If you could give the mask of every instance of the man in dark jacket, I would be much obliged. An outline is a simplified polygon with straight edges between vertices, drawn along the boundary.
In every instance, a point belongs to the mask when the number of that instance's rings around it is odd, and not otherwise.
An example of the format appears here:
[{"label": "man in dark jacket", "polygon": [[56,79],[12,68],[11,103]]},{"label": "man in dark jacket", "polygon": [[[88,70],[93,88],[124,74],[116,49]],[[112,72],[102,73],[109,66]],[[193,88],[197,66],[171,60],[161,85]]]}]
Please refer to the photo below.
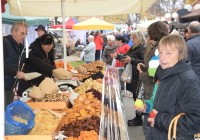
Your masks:
[{"label": "man in dark jacket", "polygon": [[22,52],[24,48],[23,42],[27,34],[27,26],[25,23],[21,22],[17,22],[12,26],[11,31],[11,35],[10,35],[3,37],[3,42],[4,60],[4,86],[5,94],[4,98],[5,102],[5,107],[10,103],[14,100],[13,88],[15,88],[17,79],[25,79],[25,73],[21,71],[21,67],[20,64]]},{"label": "man in dark jacket", "polygon": [[34,42],[31,43],[29,48],[32,49],[33,49],[33,47],[41,46],[40,45],[40,40],[41,36],[47,33],[47,31],[46,31],[44,26],[42,25],[40,25],[34,30],[37,31],[38,38],[36,38]]},{"label": "man in dark jacket", "polygon": [[200,80],[200,45],[199,47],[200,43],[200,23],[198,21],[194,21],[190,23],[187,28],[188,28],[188,33],[190,37],[187,42],[188,50],[188,58],[191,62],[192,68],[195,72],[199,78]]}]

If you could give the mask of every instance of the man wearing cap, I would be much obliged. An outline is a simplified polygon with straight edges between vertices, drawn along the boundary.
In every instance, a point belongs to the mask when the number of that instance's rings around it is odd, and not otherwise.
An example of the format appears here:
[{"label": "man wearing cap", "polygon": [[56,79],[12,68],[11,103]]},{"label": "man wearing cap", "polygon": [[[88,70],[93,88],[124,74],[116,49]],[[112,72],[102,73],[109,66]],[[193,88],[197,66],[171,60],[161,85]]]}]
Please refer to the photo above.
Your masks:
[{"label": "man wearing cap", "polygon": [[31,43],[29,48],[32,49],[34,48],[32,47],[36,47],[40,45],[40,40],[41,36],[47,33],[47,31],[46,31],[44,26],[43,25],[39,25],[35,30],[37,31],[38,38],[36,38],[34,42]]}]

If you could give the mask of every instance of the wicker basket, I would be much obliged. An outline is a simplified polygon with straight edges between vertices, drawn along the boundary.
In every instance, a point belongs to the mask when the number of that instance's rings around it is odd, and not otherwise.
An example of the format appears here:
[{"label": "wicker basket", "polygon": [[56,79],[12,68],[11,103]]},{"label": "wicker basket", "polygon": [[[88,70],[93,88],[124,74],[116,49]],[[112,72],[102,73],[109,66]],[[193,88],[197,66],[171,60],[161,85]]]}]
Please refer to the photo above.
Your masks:
[{"label": "wicker basket", "polygon": [[[181,116],[185,114],[186,113],[182,113],[178,114],[178,115],[174,117],[170,123],[168,131],[168,140],[176,140],[176,133],[178,132],[176,132],[178,120]],[[200,133],[194,135],[194,140],[199,140],[200,138]],[[172,127],[173,129],[173,134],[172,131]]]}]

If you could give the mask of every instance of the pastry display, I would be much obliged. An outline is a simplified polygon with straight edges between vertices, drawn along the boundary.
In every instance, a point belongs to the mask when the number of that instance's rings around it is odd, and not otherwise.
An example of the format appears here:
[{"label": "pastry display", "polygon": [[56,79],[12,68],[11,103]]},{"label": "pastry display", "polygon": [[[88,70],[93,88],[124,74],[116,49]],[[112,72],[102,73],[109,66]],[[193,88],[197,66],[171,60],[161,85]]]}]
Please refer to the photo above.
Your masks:
[{"label": "pastry display", "polygon": [[51,94],[46,94],[43,99],[39,100],[35,99],[34,101],[39,102],[65,102],[69,99],[68,98],[65,94],[58,93],[55,93]]},{"label": "pastry display", "polygon": [[101,111],[101,101],[97,100],[99,99],[94,98],[94,95],[91,93],[86,93],[78,96],[78,98],[74,100],[74,104],[73,108],[65,110],[67,115],[64,117],[65,123],[66,124],[73,122],[77,120],[81,120],[89,117],[94,116],[100,117]]},{"label": "pastry display", "polygon": [[99,138],[98,134],[96,134],[98,133],[93,130],[90,131],[82,131],[81,130],[80,135],[78,138],[72,137],[70,137],[66,140],[98,140]]},{"label": "pastry display", "polygon": [[30,135],[51,135],[53,131],[58,124],[60,120],[59,118],[58,118],[54,115],[48,111],[46,110],[35,110],[35,125],[33,129],[27,134]]},{"label": "pastry display", "polygon": [[[103,72],[105,69],[106,64],[103,61],[99,60],[98,61],[94,61],[90,63],[79,65],[80,66],[73,68],[75,69],[79,72],[74,74],[73,75],[73,76],[78,78],[81,81],[85,80],[84,81],[92,76],[92,75],[96,75],[92,77],[94,77],[94,78],[95,79],[93,80],[100,78],[103,78],[102,73],[103,75]],[[99,78],[95,78],[95,77],[98,77]]]},{"label": "pastry display", "polygon": [[95,116],[94,116],[80,120],[75,121],[68,124],[63,125],[62,129],[60,130],[63,131],[64,131],[64,135],[70,137],[79,137],[82,130],[83,131],[90,131],[92,130],[96,132],[97,133],[99,133],[100,122],[100,118]]},{"label": "pastry display", "polygon": [[80,86],[74,89],[74,91],[80,94],[84,94],[87,90],[92,89],[92,88],[100,92],[102,92],[102,83],[97,80],[93,80],[90,78],[88,79]]}]

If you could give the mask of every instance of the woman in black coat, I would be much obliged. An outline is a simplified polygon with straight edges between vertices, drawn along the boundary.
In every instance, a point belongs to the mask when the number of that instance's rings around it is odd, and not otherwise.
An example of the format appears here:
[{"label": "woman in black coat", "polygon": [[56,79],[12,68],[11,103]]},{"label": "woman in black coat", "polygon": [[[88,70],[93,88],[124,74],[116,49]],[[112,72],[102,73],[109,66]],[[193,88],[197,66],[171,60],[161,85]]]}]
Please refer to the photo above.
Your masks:
[{"label": "woman in black coat", "polygon": [[[123,61],[122,62],[126,63],[126,64],[130,62],[132,65],[132,79],[131,83],[126,83],[127,90],[133,93],[133,98],[135,102],[138,94],[136,93],[139,80],[139,73],[137,69],[137,64],[139,63],[143,63],[144,58],[144,54],[146,42],[146,40],[142,32],[140,31],[136,31],[131,34],[131,39],[133,40],[134,44],[134,46],[125,54],[126,58],[121,60]],[[131,126],[137,126],[142,125],[142,119],[141,115],[140,115],[136,113],[136,117],[133,119],[128,121],[128,125]],[[132,121],[135,120],[134,122]]]},{"label": "woman in black coat", "polygon": [[52,77],[52,72],[55,68],[54,59],[54,40],[51,34],[45,34],[41,37],[40,42],[41,44],[42,45],[33,47],[29,54],[29,58],[25,60],[24,66],[23,68],[23,72],[28,73],[33,72],[37,72],[41,74],[43,74],[39,77],[29,81],[21,80],[19,82],[18,91],[18,95],[21,96],[24,91],[30,87],[35,86],[33,85],[37,86],[43,81],[45,77]]},{"label": "woman in black coat", "polygon": [[126,54],[123,54],[127,57],[124,59],[122,59],[122,63],[123,62],[127,64],[130,62],[132,65],[132,81],[131,83],[127,83],[127,90],[128,90],[133,93],[133,98],[135,101],[137,97],[136,93],[137,85],[139,81],[139,74],[137,68],[137,64],[139,63],[143,63],[145,47],[146,43],[146,40],[142,32],[140,31],[136,31],[131,34],[131,39],[133,40],[134,44],[134,46],[130,49],[129,50]]},{"label": "woman in black coat", "polygon": [[165,37],[160,41],[159,46],[160,65],[157,70],[157,77],[159,81],[158,89],[154,100],[153,111],[156,116],[152,118],[148,118],[148,120],[151,125],[151,134],[154,140],[167,140],[167,134],[169,125],[171,121],[177,114],[182,113],[186,113],[178,120],[177,131],[177,139],[194,140],[193,134],[200,132],[200,84],[198,78],[195,74],[191,67],[190,62],[186,60],[187,56],[187,49],[184,41],[182,37],[175,35],[172,35]]}]

